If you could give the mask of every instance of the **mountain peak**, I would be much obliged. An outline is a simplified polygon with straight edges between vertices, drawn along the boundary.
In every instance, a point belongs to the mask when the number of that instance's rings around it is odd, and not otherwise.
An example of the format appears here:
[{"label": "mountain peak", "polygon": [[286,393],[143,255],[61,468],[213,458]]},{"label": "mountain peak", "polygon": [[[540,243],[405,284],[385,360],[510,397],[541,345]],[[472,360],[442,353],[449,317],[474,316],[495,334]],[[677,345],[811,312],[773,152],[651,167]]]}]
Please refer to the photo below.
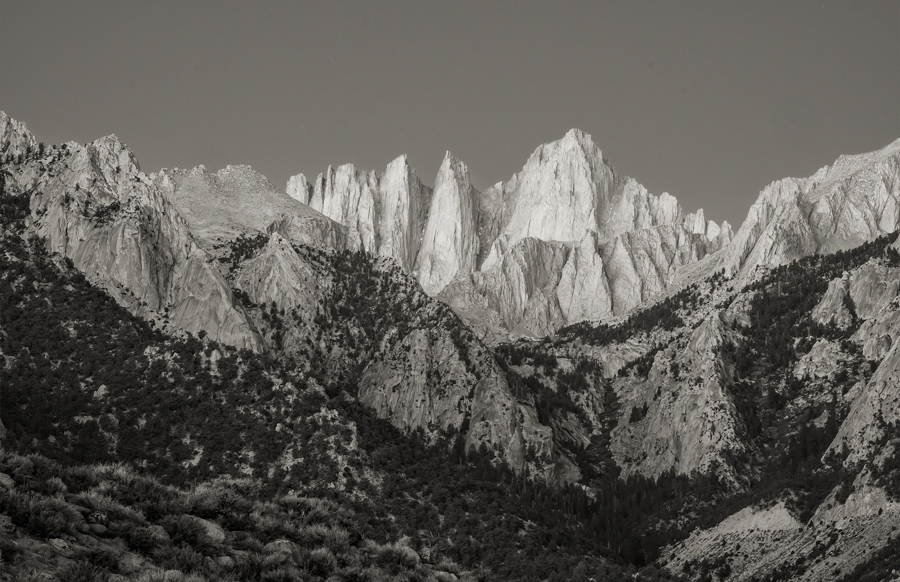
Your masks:
[{"label": "mountain peak", "polygon": [[567,131],[562,140],[576,141],[580,143],[588,143],[595,144],[590,134],[580,129],[576,128],[572,128]]},{"label": "mountain peak", "polygon": [[10,117],[0,109],[0,152],[11,155],[17,155],[23,153],[28,149],[33,148],[37,145],[36,139],[27,128],[25,124]]}]

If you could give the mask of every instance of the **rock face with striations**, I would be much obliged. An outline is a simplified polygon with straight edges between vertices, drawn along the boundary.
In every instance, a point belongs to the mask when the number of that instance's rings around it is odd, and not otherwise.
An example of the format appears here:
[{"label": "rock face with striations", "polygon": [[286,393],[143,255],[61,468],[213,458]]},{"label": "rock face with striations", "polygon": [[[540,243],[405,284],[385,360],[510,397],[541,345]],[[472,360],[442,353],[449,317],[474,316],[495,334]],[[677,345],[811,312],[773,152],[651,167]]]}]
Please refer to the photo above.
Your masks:
[{"label": "rock face with striations", "polygon": [[347,165],[329,169],[311,185],[302,174],[291,178],[287,187],[289,195],[348,227],[350,247],[393,258],[407,271],[414,274],[428,294],[442,298],[475,326],[487,321],[506,329],[532,335],[545,335],[568,323],[619,315],[666,288],[681,267],[720,249],[732,239],[730,225],[706,221],[702,210],[686,215],[671,195],[654,196],[633,179],[619,176],[587,133],[572,129],[560,140],[537,147],[522,169],[509,180],[480,193],[473,188],[466,165],[447,153],[439,171],[432,194],[409,169],[405,155],[391,163],[382,178]]},{"label": "rock face with striations", "polygon": [[[601,319],[625,313],[643,301],[663,291],[673,281],[679,268],[718,250],[731,240],[731,227],[706,221],[702,211],[686,215],[671,195],[654,196],[633,179],[619,177],[588,134],[572,129],[559,141],[538,147],[521,171],[507,182],[491,187],[478,197],[478,256],[470,285],[458,283],[449,287],[439,296],[452,305],[477,304],[475,311],[459,310],[467,319],[483,319],[481,303],[498,314],[505,328],[522,334],[544,336],[564,325],[587,319]],[[464,300],[455,294],[462,290],[469,296]],[[485,299],[480,302],[472,298],[472,291]],[[467,275],[464,270],[452,276]]]},{"label": "rock face with striations", "polygon": [[[230,287],[219,272],[208,263],[208,256],[195,242],[184,219],[146,175],[142,173],[132,152],[113,135],[85,145],[71,143],[48,148],[42,156],[32,156],[16,167],[10,175],[16,189],[31,193],[30,228],[47,242],[48,249],[69,258],[95,284],[107,290],[118,302],[137,314],[167,313],[169,321],[177,327],[194,332],[204,330],[214,339],[241,347],[261,349],[261,341],[245,313],[235,301]],[[3,151],[11,151],[29,140],[19,137],[2,145]],[[0,123],[8,127],[18,127],[1,112]]]},{"label": "rock face with striations", "polygon": [[295,242],[341,249],[347,245],[347,228],[339,224],[275,188],[266,178],[248,166],[229,166],[212,174],[202,166],[189,170],[164,170],[151,176],[152,181],[186,220],[193,235],[205,250],[214,256],[220,255],[229,241],[239,237],[255,236],[261,232],[274,231]]},{"label": "rock face with striations", "polygon": [[2,147],[2,154],[10,158],[21,155],[23,156],[28,152],[37,149],[37,143],[35,138],[23,123],[11,118],[4,113],[0,111],[0,147]]},{"label": "rock face with striations", "polygon": [[850,339],[861,345],[863,356],[869,361],[878,363],[878,367],[868,382],[847,393],[852,399],[850,410],[830,448],[839,452],[846,444],[849,454],[847,464],[866,458],[873,445],[884,433],[886,425],[900,420],[900,269],[882,265],[875,259],[831,282],[825,296],[813,312],[819,323],[835,321],[844,311],[853,308],[851,317],[863,321]]},{"label": "rock face with striations", "polygon": [[[655,477],[671,469],[680,474],[707,473],[714,467],[723,482],[737,483],[742,479],[734,464],[746,459],[748,451],[743,438],[744,427],[736,408],[732,392],[734,367],[729,352],[741,337],[732,327],[726,314],[713,310],[683,341],[672,342],[656,354],[646,379],[629,375],[614,380],[616,389],[625,405],[618,425],[612,432],[611,448],[625,475],[637,473]],[[628,417],[636,409],[643,409],[643,417],[639,421]]]},{"label": "rock face with striations", "polygon": [[459,274],[464,274],[474,270],[479,248],[477,232],[477,192],[471,184],[467,166],[447,152],[438,173],[421,247],[416,263],[417,278],[427,294],[436,295]]},{"label": "rock face with striations", "polygon": [[431,197],[431,190],[424,185],[409,165],[407,157],[403,155],[392,161],[381,176],[374,172],[363,172],[348,164],[332,168],[317,177],[313,185],[301,174],[291,177],[287,186],[288,195],[346,227],[348,248],[366,251],[373,255],[393,258],[407,272],[412,270],[417,256]]},{"label": "rock face with striations", "polygon": [[831,168],[826,166],[807,179],[786,178],[772,183],[763,190],[728,249],[725,264],[728,274],[748,275],[758,266],[777,266],[814,253],[828,253],[850,248],[900,228],[900,138],[879,151],[864,154],[840,157]]}]

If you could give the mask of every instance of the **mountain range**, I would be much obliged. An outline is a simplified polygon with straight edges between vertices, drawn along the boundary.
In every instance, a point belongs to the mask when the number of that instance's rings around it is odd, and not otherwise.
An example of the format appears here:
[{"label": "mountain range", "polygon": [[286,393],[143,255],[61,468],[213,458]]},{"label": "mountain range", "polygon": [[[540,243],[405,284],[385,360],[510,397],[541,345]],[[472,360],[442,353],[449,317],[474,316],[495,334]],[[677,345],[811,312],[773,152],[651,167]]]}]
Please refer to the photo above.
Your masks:
[{"label": "mountain range", "polygon": [[[365,516],[385,501],[384,443],[405,443],[423,464],[451,462],[441,479],[459,480],[458,467],[473,467],[508,500],[528,500],[541,520],[509,507],[498,513],[520,540],[505,549],[489,548],[483,536],[462,535],[464,521],[436,497],[436,482],[414,482],[415,466],[401,466],[406,497],[439,518],[426,528],[399,507],[387,538],[359,526],[359,535],[387,545],[410,535],[419,570],[402,575],[490,579],[615,579],[629,567],[639,576],[696,579],[875,579],[898,564],[896,524],[900,518],[900,347],[900,139],[873,153],[845,156],[806,179],[784,178],[765,186],[737,232],[619,175],[589,135],[576,129],[534,151],[518,174],[481,192],[472,187],[467,165],[447,152],[430,189],[400,155],[381,174],[347,165],[331,167],[311,181],[298,173],[282,191],[248,166],[143,173],[133,153],[113,135],[85,144],[43,145],[21,123],[0,112],[4,260],[0,413],[8,454],[0,471],[15,474],[4,505],[22,539],[41,538],[10,508],[31,482],[19,455],[41,455],[56,462],[124,462],[172,486],[229,475],[257,480],[266,493],[325,495]],[[109,346],[119,360],[86,364],[79,333],[106,347],[104,336],[133,338]],[[89,299],[110,321],[58,311],[57,301],[80,306],[94,289],[107,300]],[[148,393],[191,407],[214,406],[208,418],[182,417]],[[125,554],[144,564],[127,574],[145,575],[163,559],[129,546]],[[211,559],[238,555],[226,539],[205,550]],[[209,579],[229,575],[219,562],[201,572]],[[188,514],[227,526],[226,513]],[[327,573],[351,579],[342,557]],[[455,572],[438,570],[439,554],[458,563]],[[160,384],[145,377],[155,365],[169,379]],[[165,434],[142,434],[159,423],[171,423]],[[443,540],[440,552],[422,544],[428,536]],[[565,551],[549,540],[558,534],[573,544]],[[474,489],[467,499],[480,501],[486,490]],[[66,402],[57,409],[38,400]],[[127,384],[118,369],[133,371]]]}]

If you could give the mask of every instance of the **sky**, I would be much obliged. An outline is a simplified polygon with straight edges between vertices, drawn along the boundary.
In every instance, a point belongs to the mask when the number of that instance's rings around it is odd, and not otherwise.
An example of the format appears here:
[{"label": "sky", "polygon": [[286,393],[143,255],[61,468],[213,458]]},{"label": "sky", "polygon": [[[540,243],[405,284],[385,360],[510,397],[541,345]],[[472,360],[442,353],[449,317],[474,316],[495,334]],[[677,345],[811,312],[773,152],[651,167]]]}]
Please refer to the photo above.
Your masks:
[{"label": "sky", "polygon": [[592,135],[616,170],[643,183],[651,192],[674,194],[688,212],[703,207],[707,218],[739,225],[764,185],[785,176],[806,177],[841,155],[877,150],[900,137],[900,1],[589,1],[479,1],[428,2],[378,1],[278,2],[184,1],[0,1],[0,109],[24,123],[43,143],[86,142],[114,132],[134,151],[144,172],[203,164],[212,172],[229,164],[250,164],[282,189],[289,176],[302,172],[311,178],[331,165],[353,162],[360,169],[382,171],[388,162],[404,152],[424,182],[431,185],[447,149],[468,165],[474,185],[481,190],[518,172],[534,149],[576,127]]}]

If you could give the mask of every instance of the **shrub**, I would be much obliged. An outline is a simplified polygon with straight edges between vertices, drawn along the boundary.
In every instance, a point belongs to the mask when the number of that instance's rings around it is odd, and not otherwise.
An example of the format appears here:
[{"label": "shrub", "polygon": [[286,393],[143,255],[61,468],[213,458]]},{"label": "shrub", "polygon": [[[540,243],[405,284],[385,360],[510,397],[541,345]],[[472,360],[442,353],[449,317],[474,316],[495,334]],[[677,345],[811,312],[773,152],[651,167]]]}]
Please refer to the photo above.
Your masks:
[{"label": "shrub", "polygon": [[232,547],[239,550],[257,553],[262,552],[264,545],[249,533],[245,531],[232,531]]},{"label": "shrub", "polygon": [[296,538],[304,547],[315,547],[324,546],[336,553],[341,553],[346,550],[349,545],[350,535],[344,528],[337,526],[329,526],[321,524],[305,525],[297,532]]},{"label": "shrub", "polygon": [[148,554],[161,545],[160,541],[150,528],[141,526],[130,529],[124,537],[127,544],[130,549],[143,554]]},{"label": "shrub", "polygon": [[414,569],[420,565],[420,559],[417,553],[410,547],[400,544],[389,544],[380,547],[375,558],[375,563],[389,571],[393,574],[397,575],[404,571]]},{"label": "shrub", "polygon": [[442,571],[452,573],[450,574],[460,575],[461,571],[459,565],[455,562],[445,557],[437,564],[437,569]]},{"label": "shrub", "polygon": [[19,547],[9,538],[4,536],[0,538],[0,563],[11,564],[15,561],[15,559],[20,552]]},{"label": "shrub", "polygon": [[63,479],[70,493],[80,493],[86,491],[95,486],[99,483],[99,479],[92,467],[79,465],[80,466],[67,467],[64,472]]},{"label": "shrub", "polygon": [[48,494],[54,496],[61,496],[67,493],[68,489],[63,480],[58,477],[52,477],[45,482],[46,488]]},{"label": "shrub", "polygon": [[99,492],[109,489],[110,482],[103,482],[99,486],[84,494],[79,495],[76,499],[77,502],[97,512],[105,513],[110,521],[129,521],[138,524],[142,524],[146,522],[146,518],[142,512],[131,507],[126,506],[117,501],[107,494]]},{"label": "shrub", "polygon": [[28,478],[32,475],[34,467],[33,463],[28,457],[12,454],[3,459],[2,468],[15,480],[17,484],[24,484]]},{"label": "shrub", "polygon": [[237,580],[255,580],[260,578],[264,570],[263,562],[265,558],[257,552],[250,552],[245,559],[236,559],[234,567],[231,572]]},{"label": "shrub", "polygon": [[309,560],[309,568],[310,572],[316,575],[324,577],[328,577],[331,572],[337,567],[337,560],[333,553],[330,549],[322,547],[314,550],[310,553]]},{"label": "shrub", "polygon": [[42,498],[32,497],[29,503],[29,511],[27,529],[33,535],[44,538],[59,537],[68,531],[69,525],[75,523],[77,513],[68,506],[65,502],[51,498]]},{"label": "shrub", "polygon": [[112,572],[116,572],[119,567],[119,561],[120,555],[114,551],[104,548],[97,548],[80,551],[74,558],[78,561],[83,561],[93,565],[102,570]]},{"label": "shrub", "polygon": [[176,547],[168,546],[159,548],[153,552],[152,556],[158,565],[164,568],[169,569],[178,570],[188,573],[193,573],[204,574],[208,573],[208,563],[204,555],[187,546]]},{"label": "shrub", "polygon": [[167,531],[174,545],[185,544],[192,546],[200,545],[205,535],[205,529],[201,523],[187,515],[179,516],[168,516],[161,521],[161,525]]},{"label": "shrub", "polygon": [[328,521],[337,508],[335,504],[329,501],[317,498],[289,496],[284,497],[279,500],[279,504],[290,511],[296,511],[303,515],[305,521],[309,524],[324,523]]},{"label": "shrub", "polygon": [[109,574],[101,569],[93,565],[88,560],[78,560],[68,565],[58,572],[56,576],[59,582],[106,582],[109,578]]}]

